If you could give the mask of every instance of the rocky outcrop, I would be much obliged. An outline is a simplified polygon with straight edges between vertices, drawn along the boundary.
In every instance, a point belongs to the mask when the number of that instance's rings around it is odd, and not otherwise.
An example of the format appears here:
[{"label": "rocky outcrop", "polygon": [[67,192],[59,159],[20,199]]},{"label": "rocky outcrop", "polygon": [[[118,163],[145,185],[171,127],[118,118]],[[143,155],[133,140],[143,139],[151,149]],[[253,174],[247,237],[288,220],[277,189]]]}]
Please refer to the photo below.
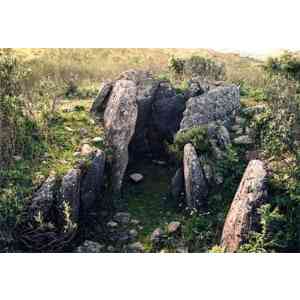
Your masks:
[{"label": "rocky outcrop", "polygon": [[112,169],[112,185],[115,193],[119,193],[122,185],[123,179],[127,166],[129,157],[128,150],[128,146],[135,132],[135,128],[137,119],[138,111],[136,99],[137,95],[137,87],[134,81],[128,80],[118,80],[114,86],[105,111],[104,118],[105,134],[113,156]]},{"label": "rocky outcrop", "polygon": [[184,112],[180,127],[181,130],[189,129],[189,128],[203,125],[208,124],[212,122],[216,122],[221,125],[227,125],[231,122],[240,106],[239,88],[234,85],[225,86],[217,87],[199,96],[190,98],[186,104],[186,109]]},{"label": "rocky outcrop", "polygon": [[184,168],[185,190],[187,205],[192,209],[202,210],[205,208],[208,194],[208,188],[206,180],[203,169],[201,165],[195,149],[192,144],[189,143],[185,145],[184,150],[183,164]]},{"label": "rocky outcrop", "polygon": [[258,221],[257,208],[261,206],[266,199],[266,181],[267,173],[261,160],[257,160],[250,161],[244,174],[229,211],[224,226],[221,241],[221,245],[227,252],[236,252],[242,244],[247,241],[250,231],[253,230]]},{"label": "rocky outcrop", "polygon": [[105,157],[105,153],[102,150],[97,150],[94,158],[90,166],[86,172],[83,176],[81,180],[81,187],[80,191],[81,195],[81,203],[82,209],[84,214],[90,211],[90,209],[94,206],[98,199],[102,196],[103,192],[102,190],[104,182]]}]

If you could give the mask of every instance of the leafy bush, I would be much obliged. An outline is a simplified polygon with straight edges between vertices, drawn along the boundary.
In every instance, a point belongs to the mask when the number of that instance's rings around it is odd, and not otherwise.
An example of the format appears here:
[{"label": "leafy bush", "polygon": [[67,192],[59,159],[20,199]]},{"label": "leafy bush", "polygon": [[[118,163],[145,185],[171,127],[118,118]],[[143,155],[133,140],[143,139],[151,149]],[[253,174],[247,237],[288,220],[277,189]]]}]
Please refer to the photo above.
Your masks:
[{"label": "leafy bush", "polygon": [[271,161],[269,164],[269,205],[261,208],[261,228],[257,232],[253,233],[249,242],[241,248],[241,251],[253,252],[290,251],[299,251],[300,245],[300,229],[299,225],[300,219],[300,176],[299,165],[300,161],[299,150],[299,119],[300,115],[299,100],[299,83],[284,76],[276,74],[270,77],[265,88],[265,92],[267,96],[267,105],[265,111],[255,116],[252,122],[252,126],[256,129],[257,137],[257,147],[262,150],[265,159]]},{"label": "leafy bush", "polygon": [[270,204],[266,204],[259,208],[258,212],[260,215],[260,219],[261,231],[252,233],[248,243],[241,246],[240,251],[243,252],[268,252],[279,251],[287,246],[287,239],[284,228],[286,224],[285,216],[279,212],[279,208],[272,209]]},{"label": "leafy bush", "polygon": [[184,71],[184,68],[185,60],[180,58],[176,58],[173,56],[169,59],[168,66],[169,70],[173,72],[178,75],[182,75]]},{"label": "leafy bush", "polygon": [[264,67],[267,71],[272,73],[279,74],[291,79],[300,80],[300,57],[297,55],[291,52],[286,51],[286,52],[279,57],[272,58],[272,57],[268,58],[268,59]]},{"label": "leafy bush", "polygon": [[268,106],[264,112],[258,115],[256,115],[252,124],[258,134],[258,141],[263,149],[270,154],[274,155],[295,149],[295,130],[300,116],[299,107],[299,95],[297,94],[298,84],[295,82],[287,80],[280,76],[276,76],[271,79],[266,87],[266,93],[268,101]]},{"label": "leafy bush", "polygon": [[170,151],[179,159],[177,160],[181,160],[183,156],[183,152],[184,146],[188,143],[192,143],[195,148],[197,152],[202,153],[208,151],[209,147],[209,142],[207,132],[207,128],[204,126],[200,127],[194,127],[187,130],[178,132],[175,137],[174,143],[169,146]]},{"label": "leafy bush", "polygon": [[207,58],[199,56],[193,56],[187,59],[176,58],[172,57],[169,62],[169,69],[177,75],[182,76],[197,76],[208,79],[215,80],[223,80],[225,77],[225,68],[224,64],[219,63]]}]

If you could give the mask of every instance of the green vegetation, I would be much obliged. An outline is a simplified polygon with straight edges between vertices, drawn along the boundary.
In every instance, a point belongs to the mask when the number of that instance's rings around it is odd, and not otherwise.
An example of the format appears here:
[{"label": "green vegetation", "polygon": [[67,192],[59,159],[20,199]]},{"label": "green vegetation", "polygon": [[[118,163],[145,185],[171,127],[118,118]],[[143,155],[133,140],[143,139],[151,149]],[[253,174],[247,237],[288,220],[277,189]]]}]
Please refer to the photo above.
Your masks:
[{"label": "green vegetation", "polygon": [[194,127],[185,131],[178,132],[175,137],[174,142],[174,143],[169,145],[169,148],[170,152],[174,154],[179,161],[181,161],[183,156],[183,151],[184,147],[187,143],[191,143],[195,148],[197,152],[202,153],[203,153],[207,152],[209,148],[209,144],[207,136],[207,129],[204,125],[203,127]]},{"label": "green vegetation", "polygon": [[215,80],[221,80],[225,78],[225,67],[223,63],[217,62],[205,57],[201,56],[194,55],[189,58],[185,59],[181,58],[176,58],[172,56],[170,60],[168,65],[169,69],[182,79],[183,78],[195,76],[199,76],[206,79]]},{"label": "green vegetation", "polygon": [[267,72],[273,73],[282,75],[290,79],[299,80],[300,80],[300,58],[299,54],[294,53],[287,51],[279,57],[269,57],[264,67]]}]

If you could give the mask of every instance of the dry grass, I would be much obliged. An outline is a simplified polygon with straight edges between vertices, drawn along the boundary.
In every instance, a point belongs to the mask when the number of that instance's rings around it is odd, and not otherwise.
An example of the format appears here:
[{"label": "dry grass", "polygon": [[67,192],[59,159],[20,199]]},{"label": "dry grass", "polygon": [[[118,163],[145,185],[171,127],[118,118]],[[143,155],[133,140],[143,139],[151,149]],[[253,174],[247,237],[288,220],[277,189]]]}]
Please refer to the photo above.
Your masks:
[{"label": "dry grass", "polygon": [[[223,53],[208,49],[186,49],[182,48],[172,49],[154,49],[128,48],[124,49],[120,48],[82,49],[36,49],[38,48],[28,49],[21,48],[13,50],[19,58],[29,64],[33,72],[32,81],[47,77],[59,83],[64,83],[72,81],[81,86],[98,85],[102,80],[115,78],[119,73],[128,69],[133,68],[148,70],[157,75],[161,75],[167,73],[168,69],[168,62],[171,56],[180,57],[189,57],[193,55],[200,55],[221,62],[225,63],[229,81],[236,82],[240,81],[241,79],[250,81],[254,84],[261,81],[259,66],[260,62],[252,58],[246,57],[242,57],[238,54],[232,53]],[[250,72],[250,68],[256,68],[254,72]]]}]

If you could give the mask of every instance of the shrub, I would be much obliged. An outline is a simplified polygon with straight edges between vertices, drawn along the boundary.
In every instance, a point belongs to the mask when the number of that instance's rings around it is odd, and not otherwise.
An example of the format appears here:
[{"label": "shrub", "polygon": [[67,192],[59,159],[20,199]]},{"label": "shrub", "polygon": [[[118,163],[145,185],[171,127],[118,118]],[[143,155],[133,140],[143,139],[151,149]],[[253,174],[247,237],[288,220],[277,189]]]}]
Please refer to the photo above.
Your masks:
[{"label": "shrub", "polygon": [[258,213],[260,214],[260,218],[261,232],[252,232],[248,243],[241,246],[240,252],[270,252],[279,251],[283,249],[287,246],[287,239],[284,228],[286,224],[285,216],[279,212],[278,208],[272,209],[270,204],[266,204],[259,208]]},{"label": "shrub", "polygon": [[204,125],[203,127],[194,127],[187,130],[178,132],[175,137],[174,143],[169,146],[171,153],[174,153],[178,160],[182,160],[184,146],[188,143],[192,143],[195,148],[197,152],[202,153],[208,151],[209,147],[209,142],[207,133],[207,129]]},{"label": "shrub", "polygon": [[171,71],[177,75],[182,76],[188,76],[186,77],[196,76],[201,77],[206,79],[217,80],[223,80],[225,77],[225,68],[224,64],[219,63],[207,58],[199,56],[193,56],[187,59],[176,58],[172,57],[169,62],[168,66]]},{"label": "shrub", "polygon": [[286,77],[291,79],[300,80],[300,57],[292,52],[287,51],[279,57],[272,58],[272,57],[269,58],[264,66],[265,70],[271,73],[280,74]]},{"label": "shrub", "polygon": [[276,76],[271,78],[266,88],[267,101],[268,105],[265,112],[255,116],[252,125],[256,130],[258,141],[263,149],[270,154],[275,155],[281,154],[285,151],[292,151],[295,147],[295,130],[300,116],[299,107],[299,95],[297,94],[298,84],[295,82],[287,80],[280,76]]}]

